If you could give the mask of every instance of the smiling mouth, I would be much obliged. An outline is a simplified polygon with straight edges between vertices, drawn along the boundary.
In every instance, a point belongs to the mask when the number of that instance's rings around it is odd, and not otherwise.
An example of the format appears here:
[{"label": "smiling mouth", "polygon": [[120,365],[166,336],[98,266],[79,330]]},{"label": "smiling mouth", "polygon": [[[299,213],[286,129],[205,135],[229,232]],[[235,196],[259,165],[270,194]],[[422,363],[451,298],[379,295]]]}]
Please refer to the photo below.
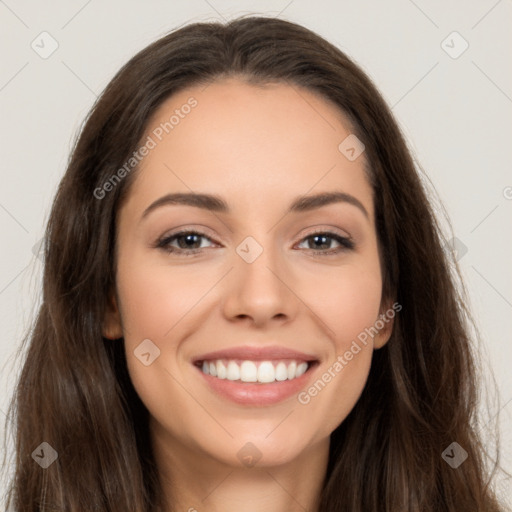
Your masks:
[{"label": "smiling mouth", "polygon": [[197,361],[195,364],[205,374],[217,379],[233,381],[239,383],[254,383],[267,384],[271,383],[295,380],[311,369],[310,368],[318,363],[317,361],[304,361],[295,359],[279,360],[260,360],[254,361],[250,360],[228,359],[216,359],[210,360]]}]

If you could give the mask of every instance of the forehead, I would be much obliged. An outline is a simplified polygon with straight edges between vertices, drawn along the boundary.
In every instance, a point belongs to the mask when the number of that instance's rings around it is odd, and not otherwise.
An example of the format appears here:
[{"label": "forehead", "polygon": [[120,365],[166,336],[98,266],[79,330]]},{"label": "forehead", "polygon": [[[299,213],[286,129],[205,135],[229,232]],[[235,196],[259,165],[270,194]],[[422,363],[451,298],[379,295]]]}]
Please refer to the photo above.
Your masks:
[{"label": "forehead", "polygon": [[335,188],[365,196],[367,209],[372,213],[372,204],[367,202],[372,193],[364,169],[364,155],[351,162],[337,148],[352,131],[346,118],[333,103],[306,89],[286,83],[254,85],[233,78],[185,89],[167,99],[155,113],[148,124],[143,140],[151,139],[154,146],[142,160],[130,195],[135,195],[138,202],[147,203],[166,193],[176,191],[204,191],[226,197],[230,203],[243,202],[249,198],[263,208],[296,196]]}]

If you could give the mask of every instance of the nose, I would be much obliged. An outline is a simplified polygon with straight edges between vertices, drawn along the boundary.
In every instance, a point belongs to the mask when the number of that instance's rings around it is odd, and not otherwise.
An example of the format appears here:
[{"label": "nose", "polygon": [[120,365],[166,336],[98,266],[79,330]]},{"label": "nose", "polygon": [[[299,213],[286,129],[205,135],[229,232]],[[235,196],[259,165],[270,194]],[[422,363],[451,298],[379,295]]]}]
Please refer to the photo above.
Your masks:
[{"label": "nose", "polygon": [[227,278],[223,308],[225,317],[230,321],[242,319],[259,327],[271,322],[287,323],[294,319],[301,303],[293,286],[297,284],[297,278],[293,276],[290,268],[277,253],[264,246],[263,251],[254,261],[246,260],[235,252],[234,267]]}]

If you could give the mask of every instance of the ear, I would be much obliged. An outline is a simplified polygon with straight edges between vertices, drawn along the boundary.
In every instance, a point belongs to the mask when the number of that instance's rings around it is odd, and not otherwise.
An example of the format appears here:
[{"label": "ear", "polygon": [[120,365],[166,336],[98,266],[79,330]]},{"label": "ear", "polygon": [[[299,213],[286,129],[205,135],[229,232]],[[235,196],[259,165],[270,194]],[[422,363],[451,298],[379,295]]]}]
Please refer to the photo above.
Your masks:
[{"label": "ear", "polygon": [[401,305],[389,299],[390,300],[383,300],[381,306],[378,319],[376,320],[375,325],[378,331],[374,338],[374,349],[376,350],[382,348],[389,340],[393,330],[394,322],[394,318],[397,312],[401,310]]},{"label": "ear", "polygon": [[110,293],[104,315],[102,327],[102,336],[111,340],[115,340],[123,337],[123,332],[119,310],[115,293]]}]

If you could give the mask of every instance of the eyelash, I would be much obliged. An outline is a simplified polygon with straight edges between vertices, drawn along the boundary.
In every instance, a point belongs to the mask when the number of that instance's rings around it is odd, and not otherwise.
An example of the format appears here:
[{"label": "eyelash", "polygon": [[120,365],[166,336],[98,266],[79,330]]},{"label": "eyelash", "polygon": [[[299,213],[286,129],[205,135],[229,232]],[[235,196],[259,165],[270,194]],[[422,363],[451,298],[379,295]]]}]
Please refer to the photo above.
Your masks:
[{"label": "eyelash", "polygon": [[[168,253],[174,253],[181,256],[189,257],[201,252],[205,248],[185,249],[179,249],[169,246],[171,242],[185,235],[195,235],[213,241],[206,234],[193,230],[183,230],[168,236],[162,237],[156,242],[155,247],[163,250]],[[338,242],[341,246],[341,247],[324,251],[323,250],[317,251],[310,249],[315,257],[319,256],[322,257],[337,254],[343,251],[352,250],[355,248],[355,244],[350,238],[342,236],[332,232],[326,231],[315,231],[302,238],[300,242],[302,242],[317,235],[325,235],[325,238],[330,238]]]}]

